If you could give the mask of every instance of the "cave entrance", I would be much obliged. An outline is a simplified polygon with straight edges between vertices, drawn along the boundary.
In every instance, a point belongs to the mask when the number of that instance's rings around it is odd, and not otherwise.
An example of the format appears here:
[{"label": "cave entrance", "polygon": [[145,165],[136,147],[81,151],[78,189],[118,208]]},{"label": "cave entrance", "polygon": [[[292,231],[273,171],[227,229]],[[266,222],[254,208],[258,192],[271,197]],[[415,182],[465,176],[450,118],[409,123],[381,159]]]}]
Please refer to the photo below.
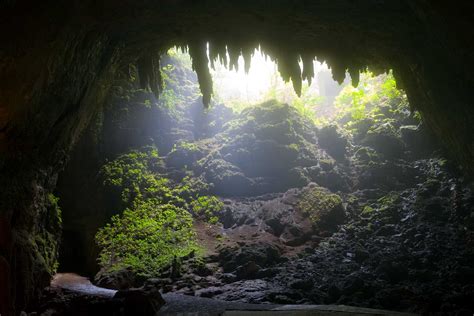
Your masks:
[{"label": "cave entrance", "polygon": [[[354,217],[369,218],[391,203],[399,203],[399,195],[390,193],[409,185],[407,174],[390,171],[399,159],[412,162],[431,151],[424,134],[418,114],[410,111],[405,93],[398,89],[392,73],[376,75],[367,71],[357,78],[359,84],[354,87],[348,74],[338,84],[325,64],[313,60],[314,81],[309,78],[299,83],[281,79],[277,65],[258,50],[254,51],[250,67],[242,56],[230,65],[216,61],[211,71],[215,89],[214,98],[209,109],[204,109],[199,93],[198,77],[187,52],[174,48],[161,58],[163,89],[159,98],[139,83],[139,69],[133,65],[123,68],[112,89],[106,105],[95,117],[72,153],[70,162],[59,179],[57,192],[63,212],[64,232],[59,272],[75,272],[95,278],[95,283],[101,287],[122,289],[139,286],[153,277],[163,291],[256,303],[303,303],[336,302],[338,298],[329,289],[317,299],[305,293],[315,288],[315,283],[304,276],[305,271],[330,242],[341,242],[348,255],[345,259],[352,263],[369,254],[364,247],[356,254],[352,241],[334,237],[354,224]],[[331,270],[324,261],[320,272]],[[358,196],[360,190],[369,190],[370,194]]]}]

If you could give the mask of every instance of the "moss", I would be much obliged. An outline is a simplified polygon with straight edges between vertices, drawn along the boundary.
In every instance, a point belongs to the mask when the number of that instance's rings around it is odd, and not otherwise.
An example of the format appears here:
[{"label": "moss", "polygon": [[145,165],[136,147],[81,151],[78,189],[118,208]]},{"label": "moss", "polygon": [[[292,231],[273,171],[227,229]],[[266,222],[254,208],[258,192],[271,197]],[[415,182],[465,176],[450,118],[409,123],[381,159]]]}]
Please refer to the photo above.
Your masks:
[{"label": "moss", "polygon": [[363,209],[362,210],[361,214],[364,215],[368,215],[372,214],[375,210],[374,208],[368,205],[365,205]]},{"label": "moss", "polygon": [[298,152],[299,152],[299,145],[295,143],[293,143],[287,146],[287,147],[292,150]]},{"label": "moss", "polygon": [[59,249],[58,237],[56,234],[45,232],[34,236],[34,240],[32,240],[32,243],[36,252],[36,257],[44,267],[47,272],[51,276],[55,274],[59,265],[58,259]]},{"label": "moss", "polygon": [[384,210],[388,209],[392,207],[398,203],[400,199],[400,197],[399,193],[395,192],[390,192],[390,193],[378,199],[377,201],[379,204],[379,208],[380,210]]},{"label": "moss", "polygon": [[297,207],[303,214],[307,215],[315,226],[323,228],[333,228],[344,221],[345,217],[344,207],[343,206],[341,197],[339,195],[331,193],[325,189],[320,187],[313,187],[305,190],[300,197]]},{"label": "moss", "polygon": [[59,199],[54,194],[50,193],[46,195],[45,209],[41,219],[42,221],[41,226],[43,229],[26,236],[22,236],[24,247],[32,250],[31,258],[36,266],[40,266],[42,270],[46,272],[49,277],[53,276],[56,272],[59,264],[58,262],[60,234],[62,229],[62,224],[61,209],[58,203]]},{"label": "moss", "polygon": [[48,205],[49,225],[52,231],[53,230],[61,229],[62,221],[62,211],[59,205],[59,198],[54,195],[55,194],[50,193],[47,195]]}]

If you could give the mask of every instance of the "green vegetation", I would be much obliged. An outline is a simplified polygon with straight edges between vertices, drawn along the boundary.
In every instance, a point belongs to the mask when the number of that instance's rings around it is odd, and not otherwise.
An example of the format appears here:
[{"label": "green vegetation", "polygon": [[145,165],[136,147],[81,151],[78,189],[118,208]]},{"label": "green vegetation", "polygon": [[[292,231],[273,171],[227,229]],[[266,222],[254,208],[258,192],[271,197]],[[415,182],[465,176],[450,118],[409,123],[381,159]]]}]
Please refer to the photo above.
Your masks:
[{"label": "green vegetation", "polygon": [[41,218],[44,230],[43,230],[27,235],[17,236],[21,239],[24,239],[24,243],[30,245],[36,254],[34,257],[38,259],[37,263],[51,276],[55,274],[59,265],[58,260],[59,246],[60,236],[62,228],[62,222],[61,209],[58,203],[60,199],[50,192],[46,197],[46,209]]},{"label": "green vegetation", "polygon": [[394,192],[390,192],[390,193],[378,199],[377,201],[380,205],[380,210],[382,211],[388,209],[399,202],[400,198],[400,196],[398,193]]},{"label": "green vegetation", "polygon": [[99,230],[96,236],[96,241],[101,250],[99,257],[99,264],[108,272],[131,268],[135,273],[150,277],[159,275],[161,271],[171,265],[173,261],[200,251],[193,227],[193,212],[199,219],[204,219],[214,224],[218,222],[217,214],[222,207],[222,203],[216,197],[204,195],[209,189],[209,185],[202,179],[188,175],[178,182],[174,181],[159,173],[163,168],[157,149],[149,146],[141,149],[131,151],[104,165],[101,171],[104,186],[113,192],[120,194],[124,210],[113,217],[107,225]]},{"label": "green vegetation", "polygon": [[201,196],[191,202],[191,206],[194,213],[197,217],[203,218],[210,223],[214,224],[218,222],[218,218],[216,215],[223,209],[223,204],[217,197],[213,196]]},{"label": "green vegetation", "polygon": [[[397,88],[395,79],[392,72],[383,75],[375,76],[369,72],[361,73],[361,79],[357,89],[351,85],[345,86],[335,100],[336,116],[336,120],[342,123],[347,130],[353,131],[361,127],[365,122],[368,119],[378,124],[382,124],[393,123],[398,118],[411,115],[406,94]],[[418,116],[416,112],[413,116]]]},{"label": "green vegetation", "polygon": [[178,150],[179,149],[181,149],[188,152],[198,152],[199,150],[199,146],[195,143],[193,142],[181,141],[173,145],[173,147],[171,151],[174,152]]},{"label": "green vegetation", "polygon": [[112,217],[111,222],[99,231],[96,236],[97,243],[101,249],[99,260],[100,265],[110,271],[132,268],[134,272],[148,277],[157,276],[161,271],[172,263],[173,259],[183,257],[199,250],[193,228],[193,220],[191,214],[183,208],[170,204],[163,204],[157,199],[137,200],[131,209],[126,209],[122,214]]},{"label": "green vegetation", "polygon": [[59,205],[59,197],[56,197],[54,194],[50,193],[47,195],[48,203],[48,207],[50,218],[50,222],[53,227],[51,228],[56,229],[60,229],[62,224],[62,213],[61,209]]},{"label": "green vegetation", "polygon": [[[158,152],[155,147],[149,146],[139,150],[133,150],[104,165],[101,170],[101,175],[103,179],[103,183],[105,187],[120,192],[122,202],[126,205],[130,205],[135,199],[145,198],[149,195],[145,193],[157,194],[164,199],[170,198],[170,193],[166,192],[168,180],[158,176],[151,171],[159,168],[161,161],[158,156]],[[161,192],[159,190],[166,190]]]},{"label": "green vegetation", "polygon": [[375,209],[369,205],[365,205],[361,213],[363,215],[369,215],[373,213]]}]

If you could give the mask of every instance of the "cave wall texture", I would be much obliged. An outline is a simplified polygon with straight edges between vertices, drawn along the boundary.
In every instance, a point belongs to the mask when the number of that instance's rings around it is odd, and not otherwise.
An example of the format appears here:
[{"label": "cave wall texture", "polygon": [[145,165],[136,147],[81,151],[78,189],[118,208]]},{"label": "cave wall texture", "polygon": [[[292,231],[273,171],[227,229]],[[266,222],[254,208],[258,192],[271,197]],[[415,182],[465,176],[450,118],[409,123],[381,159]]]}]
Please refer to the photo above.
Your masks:
[{"label": "cave wall texture", "polygon": [[[229,63],[233,64],[241,52],[248,61],[251,51],[260,44],[266,53],[276,60],[283,78],[291,78],[296,90],[300,89],[301,79],[313,76],[309,61],[315,56],[328,62],[336,79],[342,80],[347,68],[356,82],[358,71],[368,66],[378,72],[393,68],[398,81],[407,92],[412,106],[420,111],[427,124],[444,143],[449,153],[461,163],[467,175],[473,175],[474,141],[474,109],[472,105],[474,34],[473,3],[465,1],[388,0],[281,0],[201,1],[183,0],[21,1],[9,0],[0,3],[0,153],[0,314],[7,315],[20,311],[33,302],[50,278],[51,253],[56,253],[56,238],[52,238],[49,247],[40,247],[37,236],[59,236],[59,229],[44,219],[48,216],[48,194],[55,188],[56,176],[66,161],[69,151],[94,113],[102,104],[115,72],[122,65],[136,62],[141,72],[140,78],[143,85],[159,92],[159,54],[176,45],[188,45],[204,96],[203,103],[208,103],[212,90],[205,51],[208,41],[212,59],[228,49],[230,57]],[[297,62],[300,55],[305,67],[301,70]]]}]

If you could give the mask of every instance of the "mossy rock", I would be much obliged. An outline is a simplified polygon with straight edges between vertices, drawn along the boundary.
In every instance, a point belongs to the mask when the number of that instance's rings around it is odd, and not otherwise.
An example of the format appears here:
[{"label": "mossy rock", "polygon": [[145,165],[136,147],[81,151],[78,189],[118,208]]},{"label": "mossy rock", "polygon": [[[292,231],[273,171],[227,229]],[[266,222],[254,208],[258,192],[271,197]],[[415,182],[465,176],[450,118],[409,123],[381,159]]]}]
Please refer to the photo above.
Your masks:
[{"label": "mossy rock", "polygon": [[370,162],[376,162],[380,160],[379,156],[376,151],[369,147],[361,147],[356,151],[354,155],[354,159],[358,162],[364,164],[366,164]]},{"label": "mossy rock", "polygon": [[380,125],[373,127],[368,131],[365,137],[362,142],[363,145],[369,146],[373,148],[378,152],[388,159],[401,157],[405,148],[404,144],[401,139],[398,131],[391,123],[385,123]]},{"label": "mossy rock", "polygon": [[203,145],[198,142],[191,142],[181,141],[174,145],[171,151],[166,158],[166,162],[168,167],[179,168],[190,167],[196,163],[197,161],[205,156],[207,152]]},{"label": "mossy rock", "polygon": [[326,189],[315,185],[311,185],[303,191],[297,204],[297,209],[310,218],[315,228],[319,229],[332,230],[336,229],[338,225],[344,223],[346,217],[342,199],[339,195],[332,193]]},{"label": "mossy rock", "polygon": [[205,177],[209,183],[213,183],[213,193],[225,196],[236,195],[244,195],[252,193],[253,181],[245,176],[241,169],[229,162],[223,159],[210,159],[203,167],[205,171]]},{"label": "mossy rock", "polygon": [[296,142],[298,138],[292,126],[292,121],[287,119],[275,124],[265,124],[257,129],[255,132],[256,138],[264,140],[272,140],[277,142],[280,144],[290,144]]}]

